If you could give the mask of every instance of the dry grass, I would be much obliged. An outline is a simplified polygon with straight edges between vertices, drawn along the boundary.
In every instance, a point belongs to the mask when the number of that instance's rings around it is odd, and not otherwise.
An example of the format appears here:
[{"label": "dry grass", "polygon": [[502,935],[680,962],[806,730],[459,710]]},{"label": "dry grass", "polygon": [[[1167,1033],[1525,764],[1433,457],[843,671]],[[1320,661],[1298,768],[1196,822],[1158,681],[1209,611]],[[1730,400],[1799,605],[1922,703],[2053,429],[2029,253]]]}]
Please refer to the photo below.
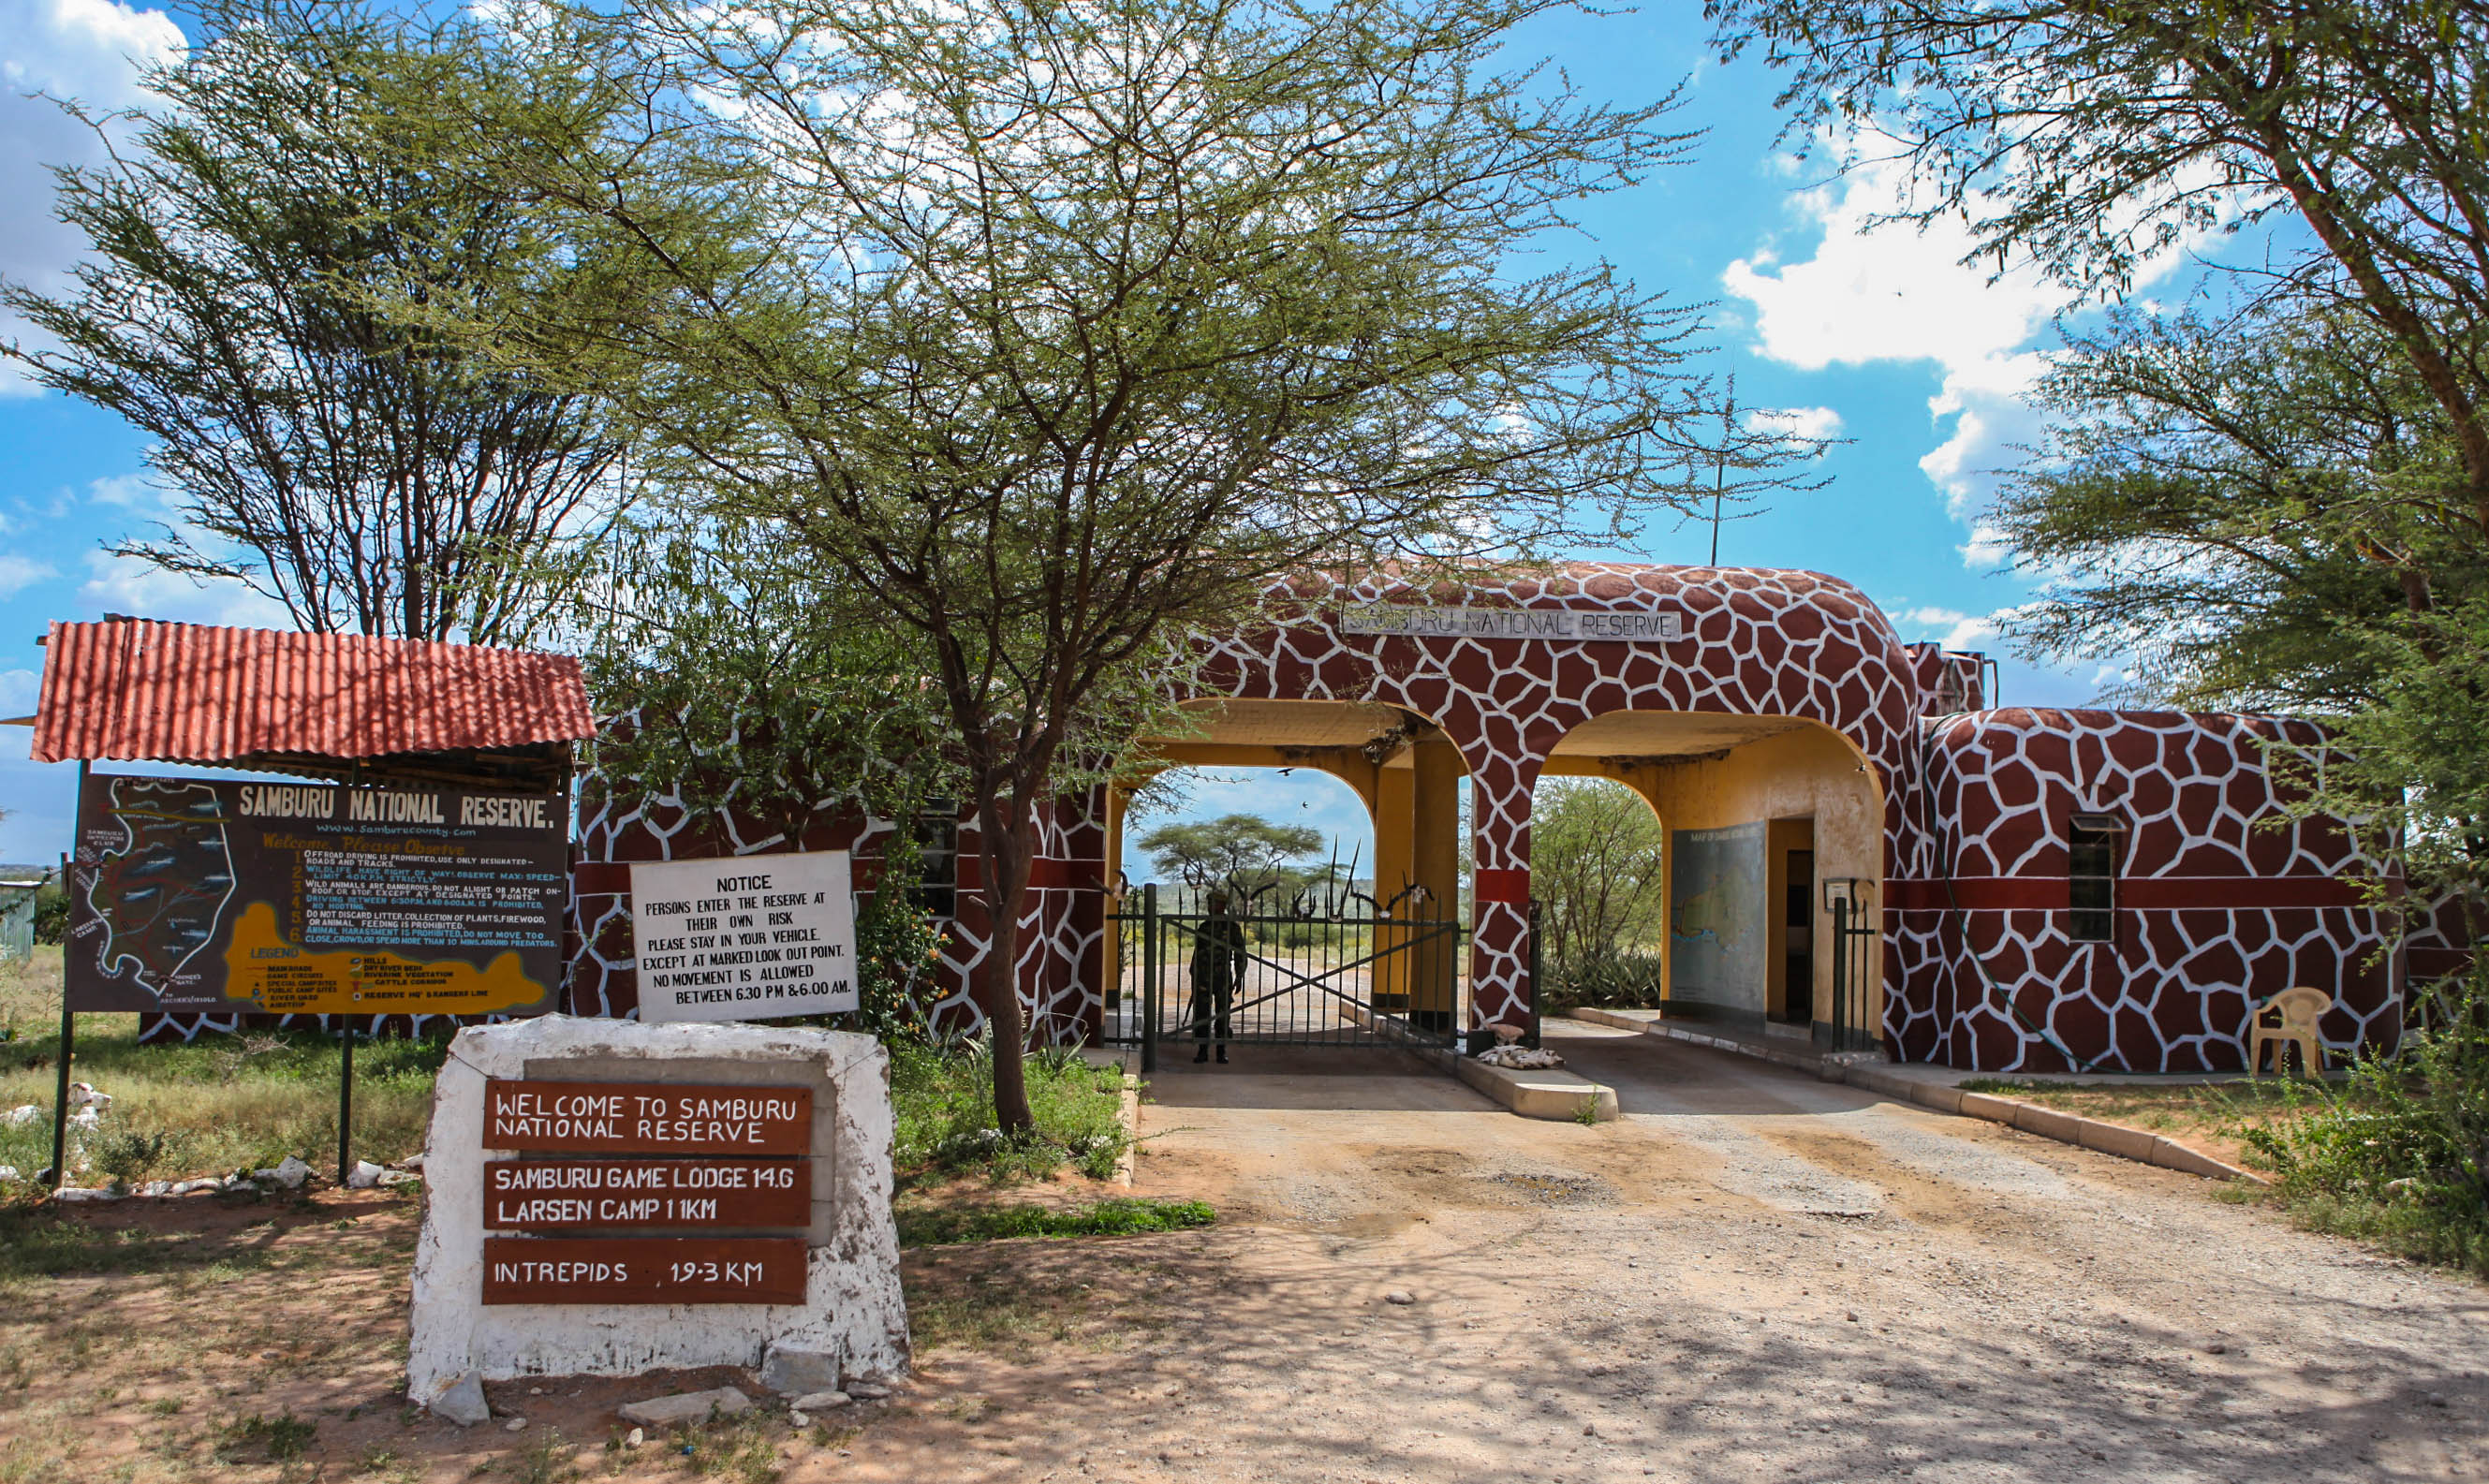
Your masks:
[{"label": "dry grass", "polygon": [[[301,1034],[208,1038],[197,1044],[140,1046],[135,1014],[94,1014],[78,1017],[72,1076],[114,1097],[101,1130],[81,1136],[71,1167],[89,1182],[113,1175],[131,1180],[179,1178],[271,1165],[290,1154],[326,1168],[335,1160],[338,1055],[335,1042]],[[30,1176],[50,1160],[50,1111],[55,1094],[62,950],[43,946],[29,964],[0,964],[0,1115],[30,1103],[42,1112],[20,1126],[0,1124],[0,1161]],[[397,1159],[420,1148],[441,1042],[384,1041],[365,1043],[358,1050],[354,1141],[357,1154],[382,1160]]]},{"label": "dry grass", "polygon": [[[628,1448],[614,1406],[660,1392],[732,1384],[758,1394],[752,1376],[730,1368],[624,1379],[495,1382],[488,1389],[497,1413],[528,1416],[527,1430],[458,1429],[406,1405],[406,1289],[419,1206],[409,1193],[331,1190],[296,1198],[207,1197],[69,1210],[0,1210],[0,1484],[92,1478],[142,1484],[308,1484],[319,1481],[443,1484],[481,1478],[535,1484],[584,1480],[660,1484],[701,1478],[765,1484],[798,1468],[818,1478],[856,1435],[897,1410],[862,1406],[797,1431],[781,1403],[684,1429],[650,1430],[642,1447]],[[1168,1303],[1197,1299],[1211,1280],[1147,1245],[1079,1241],[1008,1241],[909,1252],[902,1266],[917,1353],[975,1351],[1020,1358],[1063,1350],[1083,1356],[1118,1351],[1164,1323]]]}]

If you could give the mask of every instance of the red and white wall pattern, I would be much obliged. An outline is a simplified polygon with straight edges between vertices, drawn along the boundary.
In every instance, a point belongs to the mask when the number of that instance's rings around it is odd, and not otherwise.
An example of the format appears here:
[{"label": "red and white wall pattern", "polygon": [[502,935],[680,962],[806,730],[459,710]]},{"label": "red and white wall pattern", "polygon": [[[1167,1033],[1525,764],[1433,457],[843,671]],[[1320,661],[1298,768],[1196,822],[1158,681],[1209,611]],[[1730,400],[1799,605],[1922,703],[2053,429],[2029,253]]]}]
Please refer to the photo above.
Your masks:
[{"label": "red and white wall pattern", "polygon": [[[1526,1017],[1531,795],[1553,749],[1588,719],[1626,710],[1805,719],[1841,734],[1871,768],[1883,803],[1884,1030],[1896,1055],[1997,1070],[2183,1070],[2236,1067],[2247,1004],[2296,983],[2328,988],[2341,1002],[2325,1030],[2337,1046],[2398,1034],[2397,964],[2374,961],[2385,931],[2356,884],[2369,870],[2338,826],[2290,817],[2288,785],[2267,748],[2318,741],[2306,725],[2231,715],[1984,709],[1978,658],[1903,645],[1876,606],[1845,582],[1805,572],[1579,564],[1547,578],[1420,592],[1382,579],[1326,592],[1301,591],[1305,619],[1216,643],[1201,683],[1203,697],[1357,701],[1400,706],[1442,728],[1472,775],[1476,863],[1473,997],[1477,1019],[1516,1024]],[[628,940],[627,862],[797,848],[793,842],[595,780],[582,831],[574,1001],[581,1013],[628,1013],[636,1003]],[[1049,817],[1021,937],[1020,990],[1040,1034],[1073,1040],[1100,1024],[1104,899],[1102,799],[1067,799]],[[1684,637],[1667,643],[1347,635],[1332,620],[1339,606],[1371,602],[1678,613]],[[2117,813],[2127,824],[2113,940],[2077,945],[2067,936],[2067,830],[2073,813]],[[940,1012],[971,1024],[978,1014],[960,987],[989,936],[974,890],[975,835],[962,829],[960,917],[946,957]],[[886,822],[854,823],[825,810],[800,846],[871,848]]]}]

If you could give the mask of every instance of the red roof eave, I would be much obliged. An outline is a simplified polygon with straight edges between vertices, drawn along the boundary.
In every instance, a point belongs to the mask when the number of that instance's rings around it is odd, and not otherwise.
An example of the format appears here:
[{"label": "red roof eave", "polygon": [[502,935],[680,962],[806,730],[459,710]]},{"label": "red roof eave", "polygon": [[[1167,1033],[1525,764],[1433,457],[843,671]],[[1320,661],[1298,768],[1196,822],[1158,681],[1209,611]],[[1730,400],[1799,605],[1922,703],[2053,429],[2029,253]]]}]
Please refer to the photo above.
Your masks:
[{"label": "red roof eave", "polygon": [[100,623],[54,623],[50,628],[31,755],[36,761],[100,759],[214,763],[272,754],[351,758],[525,746],[583,739],[596,731],[576,658],[529,651],[360,636],[309,634],[114,618]]}]

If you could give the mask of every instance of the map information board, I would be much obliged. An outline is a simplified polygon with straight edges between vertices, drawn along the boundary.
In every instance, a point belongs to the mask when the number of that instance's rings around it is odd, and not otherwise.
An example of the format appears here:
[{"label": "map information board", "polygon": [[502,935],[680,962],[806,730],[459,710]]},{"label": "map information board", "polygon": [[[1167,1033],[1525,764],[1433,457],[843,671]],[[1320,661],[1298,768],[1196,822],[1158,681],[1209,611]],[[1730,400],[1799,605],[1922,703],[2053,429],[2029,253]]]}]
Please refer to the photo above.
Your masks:
[{"label": "map information board", "polygon": [[349,786],[90,774],[80,794],[65,971],[71,1009],[84,1012],[532,1014],[553,1008],[560,978],[562,916],[567,897],[567,814],[561,798],[397,785]]},{"label": "map information board", "polygon": [[1765,827],[1760,821],[1722,828],[1676,830],[1673,836],[1673,867],[1669,881],[1672,957],[1668,997],[1759,1013],[1764,1010],[1767,949]]}]

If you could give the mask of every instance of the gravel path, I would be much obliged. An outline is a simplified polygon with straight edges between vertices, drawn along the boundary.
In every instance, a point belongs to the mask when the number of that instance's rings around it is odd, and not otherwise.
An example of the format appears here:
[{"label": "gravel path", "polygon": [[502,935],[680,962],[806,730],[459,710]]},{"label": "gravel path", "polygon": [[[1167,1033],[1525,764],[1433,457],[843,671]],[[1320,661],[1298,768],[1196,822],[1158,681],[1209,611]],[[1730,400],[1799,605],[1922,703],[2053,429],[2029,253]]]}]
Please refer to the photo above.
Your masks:
[{"label": "gravel path", "polygon": [[922,1479],[1448,1480],[2365,1480],[2489,1477],[2489,1322],[2480,1286],[2298,1232],[2204,1182],[1917,1108],[1702,1048],[1569,1023],[1547,1031],[1576,1070],[1618,1088],[1624,1118],[1597,1128],[1513,1119],[1442,1075],[1354,1057],[1244,1048],[1232,1068],[1169,1068],[1145,1111],[1144,1193],[1204,1195],[1227,1217],[1215,1232],[1019,1251],[1051,1281],[1147,1287],[1147,1319],[1112,1345],[1041,1347],[1018,1361],[968,1351],[927,1355],[922,1384],[830,1466],[810,1461],[790,1477]]}]

